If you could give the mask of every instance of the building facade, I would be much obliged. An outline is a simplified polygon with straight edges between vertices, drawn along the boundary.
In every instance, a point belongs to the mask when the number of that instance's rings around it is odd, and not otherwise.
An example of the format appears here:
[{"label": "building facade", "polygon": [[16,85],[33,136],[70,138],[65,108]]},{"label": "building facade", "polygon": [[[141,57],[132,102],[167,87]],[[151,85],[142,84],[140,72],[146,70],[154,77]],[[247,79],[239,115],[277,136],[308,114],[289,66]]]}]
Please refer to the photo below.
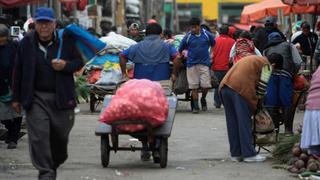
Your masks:
[{"label": "building facade", "polygon": [[[203,20],[209,22],[209,24],[216,23],[236,23],[240,21],[240,15],[244,5],[257,2],[260,0],[176,0],[178,8],[179,20],[180,29],[183,30],[185,27],[189,18],[194,16],[199,17]],[[168,1],[167,4],[171,4]]]}]

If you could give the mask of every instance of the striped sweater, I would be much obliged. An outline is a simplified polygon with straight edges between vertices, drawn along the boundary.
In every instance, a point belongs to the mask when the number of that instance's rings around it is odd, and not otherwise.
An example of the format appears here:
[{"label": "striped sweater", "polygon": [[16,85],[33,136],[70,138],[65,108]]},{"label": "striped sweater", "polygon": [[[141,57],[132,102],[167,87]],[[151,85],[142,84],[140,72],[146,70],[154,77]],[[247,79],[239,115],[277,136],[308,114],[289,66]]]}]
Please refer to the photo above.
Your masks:
[{"label": "striped sweater", "polygon": [[306,103],[306,109],[309,110],[320,110],[320,67],[318,67],[318,68],[314,74],[313,75],[311,81],[311,86],[310,86],[308,95]]}]

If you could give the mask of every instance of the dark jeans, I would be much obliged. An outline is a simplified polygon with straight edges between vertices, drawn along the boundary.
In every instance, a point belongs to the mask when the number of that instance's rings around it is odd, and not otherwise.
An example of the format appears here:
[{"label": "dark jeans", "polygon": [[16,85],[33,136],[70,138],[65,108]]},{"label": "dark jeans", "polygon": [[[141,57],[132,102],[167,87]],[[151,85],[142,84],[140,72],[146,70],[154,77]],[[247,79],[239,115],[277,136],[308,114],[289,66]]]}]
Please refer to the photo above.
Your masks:
[{"label": "dark jeans", "polygon": [[18,117],[11,120],[4,120],[0,122],[5,125],[6,129],[8,130],[6,140],[7,143],[12,142],[18,143],[17,142],[19,138],[19,135],[21,128],[22,117]]},{"label": "dark jeans", "polygon": [[73,126],[74,122],[74,110],[72,109],[61,110],[57,108],[55,98],[55,94],[53,93],[36,92],[34,96],[33,104],[31,109],[27,113],[27,124],[29,139],[29,146],[31,158],[33,164],[35,168],[39,169],[39,180],[56,180],[56,169],[68,158],[67,151],[67,147],[69,134]]},{"label": "dark jeans", "polygon": [[[218,107],[221,106],[221,102],[220,97],[218,93],[218,88],[216,88],[214,92],[214,105]],[[214,74],[218,80],[219,84],[220,84],[220,83],[224,77],[226,75],[227,71],[214,71]]]},{"label": "dark jeans", "polygon": [[249,105],[246,100],[235,91],[228,87],[229,86],[224,86],[221,90],[221,97],[224,103],[224,107],[226,116],[227,128],[231,157],[251,157],[257,155],[253,145],[252,122],[251,117],[253,113]]}]

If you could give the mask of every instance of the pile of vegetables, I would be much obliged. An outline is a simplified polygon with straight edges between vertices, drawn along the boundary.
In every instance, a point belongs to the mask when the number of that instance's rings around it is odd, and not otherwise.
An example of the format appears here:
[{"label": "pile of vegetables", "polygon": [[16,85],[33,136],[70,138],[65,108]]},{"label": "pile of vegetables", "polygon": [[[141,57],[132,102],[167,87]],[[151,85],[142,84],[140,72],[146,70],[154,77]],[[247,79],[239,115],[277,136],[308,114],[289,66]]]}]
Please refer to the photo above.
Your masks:
[{"label": "pile of vegetables", "polygon": [[320,170],[320,163],[319,159],[316,158],[311,155],[309,155],[307,151],[300,148],[300,144],[302,128],[301,126],[297,129],[298,133],[288,137],[284,136],[279,137],[279,142],[274,148],[272,153],[275,160],[278,163],[287,165],[287,170],[292,173],[299,174],[303,174],[308,175],[313,174]]},{"label": "pile of vegetables", "polygon": [[87,84],[85,76],[81,75],[83,76],[81,76],[76,79],[75,86],[76,97],[79,104],[79,99],[82,98],[87,101],[88,99],[89,94],[89,90],[87,86],[86,86]]},{"label": "pile of vegetables", "polygon": [[314,157],[310,155],[305,151],[303,151],[300,147],[300,143],[296,143],[292,148],[292,150],[291,152],[293,156],[291,157],[287,163],[289,165],[287,169],[288,169],[289,172],[294,173],[301,173],[307,171],[314,172],[318,172],[316,171],[320,170],[320,161],[315,159]]}]

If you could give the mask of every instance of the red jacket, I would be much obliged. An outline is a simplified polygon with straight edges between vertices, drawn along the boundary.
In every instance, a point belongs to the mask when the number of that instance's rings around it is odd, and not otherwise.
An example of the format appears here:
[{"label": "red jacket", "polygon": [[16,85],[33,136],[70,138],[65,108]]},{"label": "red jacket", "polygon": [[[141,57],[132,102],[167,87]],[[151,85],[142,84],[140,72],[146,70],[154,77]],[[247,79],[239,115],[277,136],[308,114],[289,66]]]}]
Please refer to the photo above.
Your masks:
[{"label": "red jacket", "polygon": [[213,70],[223,71],[227,71],[229,68],[229,55],[232,47],[235,42],[236,41],[227,35],[220,34],[222,35],[219,36],[215,39],[216,43],[213,49],[212,67],[210,68]]}]

